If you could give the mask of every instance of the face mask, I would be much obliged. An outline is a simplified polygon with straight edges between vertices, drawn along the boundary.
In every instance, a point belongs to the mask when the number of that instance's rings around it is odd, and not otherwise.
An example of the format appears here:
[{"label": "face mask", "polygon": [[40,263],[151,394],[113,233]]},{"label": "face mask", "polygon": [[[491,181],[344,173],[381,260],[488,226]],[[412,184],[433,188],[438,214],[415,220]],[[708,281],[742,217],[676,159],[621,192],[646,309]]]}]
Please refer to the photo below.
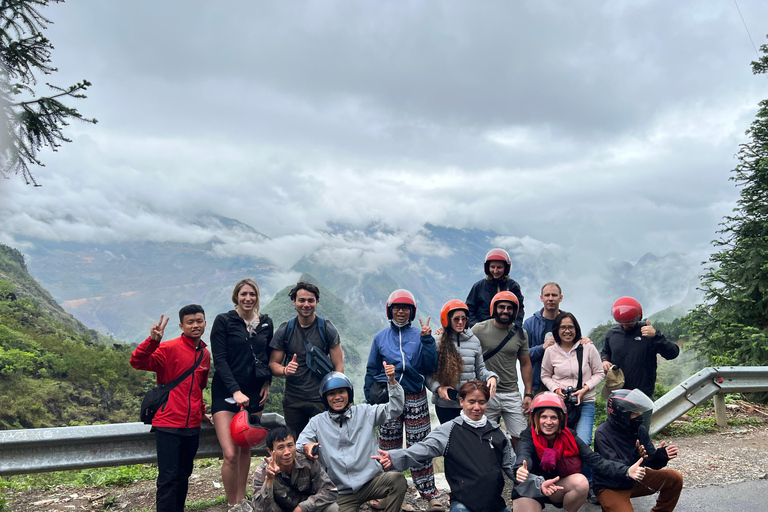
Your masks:
[{"label": "face mask", "polygon": [[634,433],[636,433],[641,425],[643,425],[643,419],[642,415],[632,419],[630,419],[630,430]]}]

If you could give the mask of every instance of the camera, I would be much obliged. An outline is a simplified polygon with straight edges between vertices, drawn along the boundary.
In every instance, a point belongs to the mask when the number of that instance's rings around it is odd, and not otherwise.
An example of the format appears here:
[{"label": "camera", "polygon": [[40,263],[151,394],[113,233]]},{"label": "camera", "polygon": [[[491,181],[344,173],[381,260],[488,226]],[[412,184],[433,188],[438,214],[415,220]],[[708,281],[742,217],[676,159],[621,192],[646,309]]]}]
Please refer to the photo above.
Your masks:
[{"label": "camera", "polygon": [[569,386],[566,388],[561,390],[561,391],[565,397],[564,400],[567,403],[571,403],[575,404],[578,402],[578,398],[575,394],[577,390],[573,386]]}]

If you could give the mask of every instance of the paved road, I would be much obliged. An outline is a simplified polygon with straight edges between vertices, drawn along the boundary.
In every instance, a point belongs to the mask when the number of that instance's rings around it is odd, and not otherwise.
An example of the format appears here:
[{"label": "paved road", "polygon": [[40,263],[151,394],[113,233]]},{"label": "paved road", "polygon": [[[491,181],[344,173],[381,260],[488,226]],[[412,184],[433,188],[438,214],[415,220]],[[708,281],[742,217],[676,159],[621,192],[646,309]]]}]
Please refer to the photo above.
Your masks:
[{"label": "paved road", "polygon": [[[714,485],[684,490],[674,512],[717,512],[726,511],[749,512],[768,512],[768,479],[725,485]],[[631,500],[636,512],[650,511],[655,503],[655,497],[648,496]],[[586,512],[600,512],[601,508],[588,503],[579,510]],[[544,511],[548,512],[559,510],[551,506],[547,506]]]}]

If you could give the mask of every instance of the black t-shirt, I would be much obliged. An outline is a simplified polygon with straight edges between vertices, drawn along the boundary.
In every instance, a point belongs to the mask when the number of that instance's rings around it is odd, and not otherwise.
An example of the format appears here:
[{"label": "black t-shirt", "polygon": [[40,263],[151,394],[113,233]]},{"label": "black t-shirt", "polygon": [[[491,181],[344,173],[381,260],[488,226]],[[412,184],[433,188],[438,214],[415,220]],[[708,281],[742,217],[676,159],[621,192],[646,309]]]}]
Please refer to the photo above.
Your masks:
[{"label": "black t-shirt", "polygon": [[[297,355],[298,370],[294,375],[286,377],[285,398],[301,401],[320,402],[319,389],[321,379],[306,366],[306,350],[304,342],[304,336],[312,344],[323,349],[323,342],[318,330],[318,322],[316,318],[308,328],[302,328],[296,319],[293,335],[290,340],[285,340],[288,322],[283,323],[276,331],[270,344],[273,349],[284,351],[286,364],[292,359],[293,355]],[[340,343],[338,331],[329,320],[325,319],[325,323],[327,335],[327,349],[329,350]]]}]

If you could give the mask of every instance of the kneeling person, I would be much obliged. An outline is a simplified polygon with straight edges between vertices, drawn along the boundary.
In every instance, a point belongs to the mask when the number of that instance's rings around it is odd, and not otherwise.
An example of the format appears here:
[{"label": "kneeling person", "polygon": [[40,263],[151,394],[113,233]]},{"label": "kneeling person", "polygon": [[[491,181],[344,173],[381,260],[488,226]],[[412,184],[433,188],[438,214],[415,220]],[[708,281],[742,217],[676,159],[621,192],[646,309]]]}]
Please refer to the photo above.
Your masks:
[{"label": "kneeling person", "polygon": [[[388,382],[389,403],[374,405],[364,404],[353,406],[354,390],[351,381],[341,372],[331,372],[323,378],[320,387],[320,397],[327,411],[311,418],[299,437],[297,445],[309,459],[319,459],[338,489],[337,503],[341,512],[356,512],[360,505],[370,500],[379,499],[381,507],[387,512],[399,512],[407,489],[405,477],[400,473],[383,471],[382,466],[370,458],[377,453],[378,445],[376,427],[400,417],[404,406],[404,390],[395,379],[395,366],[383,363]],[[312,454],[314,447],[318,447],[318,455]]]},{"label": "kneeling person", "polygon": [[338,512],[337,500],[338,490],[318,461],[309,459],[302,453],[296,451],[295,434],[288,426],[280,426],[269,430],[265,443],[269,454],[256,469],[254,476],[254,489],[252,501],[244,500],[231,510],[234,512]]},{"label": "kneeling person", "polygon": [[680,496],[683,485],[682,475],[676,471],[663,469],[669,461],[678,456],[678,448],[673,445],[666,446],[663,441],[656,450],[643,423],[643,413],[653,409],[653,401],[639,389],[630,390],[625,389],[614,391],[607,401],[607,421],[599,426],[595,433],[595,451],[607,459],[626,464],[639,458],[644,459],[642,464],[646,469],[644,478],[637,482],[619,477],[610,478],[603,475],[594,475],[594,488],[603,509],[607,512],[629,512],[634,510],[630,502],[631,498],[648,495],[660,492],[654,511],[667,512],[674,510]]},{"label": "kneeling person", "polygon": [[[435,457],[444,456],[446,478],[451,489],[451,512],[510,512],[501,494],[505,486],[502,471],[511,479],[516,478],[513,469],[515,458],[510,441],[497,425],[485,417],[486,404],[490,396],[490,390],[485,382],[478,380],[469,380],[462,385],[459,391],[459,399],[462,409],[458,417],[437,427],[422,441],[404,450],[379,451],[379,455],[374,457],[379,460],[385,469],[392,467],[399,471],[431,460]],[[555,485],[555,480],[545,480],[541,477],[533,477],[518,485],[527,488],[527,493],[533,496],[551,495],[562,488]]]}]

